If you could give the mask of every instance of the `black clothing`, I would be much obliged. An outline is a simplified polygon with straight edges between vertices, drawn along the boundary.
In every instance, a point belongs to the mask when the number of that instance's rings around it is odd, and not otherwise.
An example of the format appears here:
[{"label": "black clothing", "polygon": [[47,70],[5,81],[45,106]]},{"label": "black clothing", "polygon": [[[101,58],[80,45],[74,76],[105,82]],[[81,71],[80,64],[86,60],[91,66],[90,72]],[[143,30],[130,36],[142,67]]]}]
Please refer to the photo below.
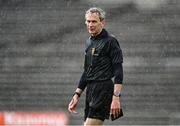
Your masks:
[{"label": "black clothing", "polygon": [[88,118],[94,118],[99,119],[103,121],[106,119],[109,119],[111,103],[112,101],[112,97],[114,89],[113,83],[112,80],[106,80],[104,81],[99,81],[97,82],[93,81],[87,84],[86,98],[85,105],[85,109],[84,122],[88,116]]},{"label": "black clothing", "polygon": [[85,56],[84,71],[79,82],[78,88],[84,90],[86,86],[89,81],[100,81],[109,80],[115,77],[114,79],[114,83],[117,84],[122,84],[123,78],[123,70],[122,66],[123,60],[122,52],[119,44],[117,40],[113,36],[109,35],[107,31],[104,28],[101,33],[98,35],[94,37],[92,36],[87,40],[86,45]]}]

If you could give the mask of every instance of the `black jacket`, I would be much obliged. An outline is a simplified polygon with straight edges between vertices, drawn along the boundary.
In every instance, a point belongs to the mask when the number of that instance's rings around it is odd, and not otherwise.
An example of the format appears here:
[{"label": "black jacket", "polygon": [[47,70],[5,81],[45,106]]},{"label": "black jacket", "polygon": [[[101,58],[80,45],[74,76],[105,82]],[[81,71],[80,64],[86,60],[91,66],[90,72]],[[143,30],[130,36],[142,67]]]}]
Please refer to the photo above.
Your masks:
[{"label": "black jacket", "polygon": [[94,37],[92,35],[86,42],[85,58],[84,67],[84,71],[79,82],[78,88],[84,90],[89,80],[90,81],[95,81],[108,80],[114,77],[114,83],[117,84],[122,84],[123,78],[123,71],[122,66],[123,60],[122,51],[118,42],[116,38],[111,35],[109,35],[107,31],[104,28],[101,33],[98,35]]}]

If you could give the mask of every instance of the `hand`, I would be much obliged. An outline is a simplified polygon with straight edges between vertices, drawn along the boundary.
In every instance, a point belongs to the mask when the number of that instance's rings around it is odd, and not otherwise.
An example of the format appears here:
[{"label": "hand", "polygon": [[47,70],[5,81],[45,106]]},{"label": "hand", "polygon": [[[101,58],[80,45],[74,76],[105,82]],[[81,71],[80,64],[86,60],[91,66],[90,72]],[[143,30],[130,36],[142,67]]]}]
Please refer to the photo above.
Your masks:
[{"label": "hand", "polygon": [[120,102],[120,98],[118,97],[113,96],[112,103],[111,102],[111,107],[110,114],[112,114],[116,117],[118,117],[118,116],[120,113],[120,107],[121,109]]},{"label": "hand", "polygon": [[68,108],[69,112],[74,113],[76,114],[77,112],[75,110],[76,105],[77,107],[78,100],[78,96],[76,95],[75,94],[69,104]]}]

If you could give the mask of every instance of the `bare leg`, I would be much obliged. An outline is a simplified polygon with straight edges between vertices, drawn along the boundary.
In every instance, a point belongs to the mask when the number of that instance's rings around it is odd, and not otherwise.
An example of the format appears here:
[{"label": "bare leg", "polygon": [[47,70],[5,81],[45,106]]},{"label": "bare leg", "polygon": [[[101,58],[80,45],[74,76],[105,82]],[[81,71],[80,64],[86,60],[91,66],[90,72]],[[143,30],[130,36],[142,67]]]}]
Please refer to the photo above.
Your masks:
[{"label": "bare leg", "polygon": [[87,118],[84,124],[84,126],[96,126],[96,125],[100,126],[101,125],[102,126],[103,125],[103,121],[98,119],[88,118]]}]

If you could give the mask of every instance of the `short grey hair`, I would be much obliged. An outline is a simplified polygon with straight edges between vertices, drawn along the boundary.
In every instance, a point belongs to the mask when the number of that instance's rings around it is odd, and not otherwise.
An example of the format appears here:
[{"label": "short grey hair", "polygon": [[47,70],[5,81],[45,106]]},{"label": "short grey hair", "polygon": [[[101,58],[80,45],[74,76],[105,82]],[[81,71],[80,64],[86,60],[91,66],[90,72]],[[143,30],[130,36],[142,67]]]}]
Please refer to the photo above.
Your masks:
[{"label": "short grey hair", "polygon": [[105,19],[105,15],[106,15],[105,11],[100,8],[96,7],[93,7],[87,10],[85,15],[89,13],[97,13],[99,15],[100,21],[103,21]]}]

